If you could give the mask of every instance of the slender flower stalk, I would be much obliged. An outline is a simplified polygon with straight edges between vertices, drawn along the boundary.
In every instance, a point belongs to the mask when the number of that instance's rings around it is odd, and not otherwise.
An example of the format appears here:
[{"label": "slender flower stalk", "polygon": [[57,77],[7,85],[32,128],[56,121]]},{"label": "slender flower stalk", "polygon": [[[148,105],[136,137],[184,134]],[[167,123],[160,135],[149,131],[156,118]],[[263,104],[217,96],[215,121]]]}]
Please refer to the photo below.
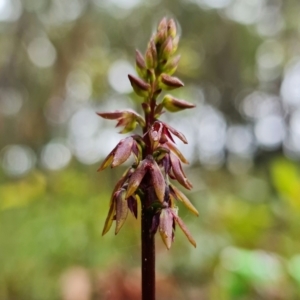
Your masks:
[{"label": "slender flower stalk", "polygon": [[137,112],[128,109],[120,111],[97,113],[104,118],[118,121],[116,126],[122,127],[121,133],[127,133],[134,130],[138,124],[142,130],[142,135],[134,134],[121,140],[106,158],[100,167],[99,171],[111,166],[113,168],[120,165],[129,159],[132,154],[135,161],[125,172],[116,185],[112,193],[108,215],[105,222],[102,235],[108,232],[115,220],[115,235],[119,232],[125,221],[129,211],[137,218],[138,214],[138,202],[140,202],[141,212],[142,266],[142,300],[155,300],[155,235],[158,231],[167,249],[170,249],[174,238],[176,224],[180,227],[192,245],[196,247],[196,243],[185,224],[179,216],[176,201],[182,202],[192,213],[198,216],[198,211],[184,194],[176,187],[170,183],[170,179],[174,180],[187,189],[191,189],[192,185],[183,171],[182,164],[189,163],[176,146],[173,136],[175,136],[186,144],[187,142],[185,136],[174,128],[159,120],[160,115],[166,110],[173,113],[196,106],[184,100],[178,99],[169,94],[165,95],[160,102],[157,98],[163,90],[172,90],[184,86],[183,82],[176,77],[172,76],[176,70],[180,59],[180,55],[175,56],[179,39],[174,20],[163,18],[158,25],[156,33],[151,37],[144,56],[136,49],[136,69],[139,76],[127,75],[135,93],[142,98],[141,105],[145,116],[140,116]]}]

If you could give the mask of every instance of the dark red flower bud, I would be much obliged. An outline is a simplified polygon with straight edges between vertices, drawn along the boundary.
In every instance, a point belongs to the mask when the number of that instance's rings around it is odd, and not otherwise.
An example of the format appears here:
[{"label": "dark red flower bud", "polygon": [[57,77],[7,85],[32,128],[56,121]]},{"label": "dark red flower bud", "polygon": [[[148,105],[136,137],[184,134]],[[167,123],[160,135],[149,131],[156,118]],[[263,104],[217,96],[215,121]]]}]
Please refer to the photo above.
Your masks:
[{"label": "dark red flower bud", "polygon": [[121,190],[117,192],[116,199],[116,223],[115,234],[117,234],[122,227],[124,223],[126,220],[128,213],[128,206],[127,201],[125,197],[126,195],[126,191],[125,189],[121,189]]},{"label": "dark red flower bud", "polygon": [[132,149],[133,142],[133,138],[131,136],[120,141],[118,145],[114,154],[113,160],[111,166],[112,168],[117,166],[125,162],[129,157],[131,153]]},{"label": "dark red flower bud", "polygon": [[142,161],[141,161],[139,165],[133,173],[129,179],[128,184],[127,190],[126,197],[127,198],[134,194],[137,189],[139,186],[147,171],[149,161],[146,159]]},{"label": "dark red flower bud", "polygon": [[172,153],[169,154],[173,172],[178,182],[183,186],[188,189],[192,189],[192,185],[186,177],[186,176],[183,171],[182,168],[181,164],[178,158]]},{"label": "dark red flower bud", "polygon": [[167,209],[162,209],[161,211],[159,223],[159,232],[163,241],[167,248],[169,250],[171,247],[173,235],[173,222],[174,222],[173,218],[173,214],[171,212],[169,208],[165,208]]},{"label": "dark red flower bud", "polygon": [[127,137],[119,142],[116,147],[112,150],[103,162],[98,171],[100,171],[111,165],[112,168],[117,166],[125,162],[129,157],[132,151],[133,139],[132,137]]},{"label": "dark red flower bud", "polygon": [[150,163],[149,168],[151,175],[153,186],[156,194],[159,201],[162,202],[164,201],[165,189],[166,185],[165,184],[165,180],[163,175],[159,167],[156,162],[152,157]]},{"label": "dark red flower bud", "polygon": [[136,197],[138,197],[137,195],[133,195],[131,196],[127,199],[128,207],[131,212],[135,217],[136,219],[138,215],[138,210],[137,212],[138,206]]},{"label": "dark red flower bud", "polygon": [[129,74],[128,77],[133,88],[136,94],[142,97],[147,97],[149,93],[150,89],[150,85],[149,84],[145,82],[141,79]]},{"label": "dark red flower bud", "polygon": [[159,23],[157,27],[157,31],[166,30],[167,28],[168,22],[166,17],[163,17],[161,21]]},{"label": "dark red flower bud", "polygon": [[147,68],[152,69],[152,68],[156,68],[157,64],[157,50],[155,44],[154,38],[151,38],[151,39],[148,45],[145,56],[146,64]]},{"label": "dark red flower bud", "polygon": [[173,77],[167,74],[163,73],[160,78],[161,80],[161,86],[163,89],[170,90],[182,87],[183,86],[184,86],[183,82],[179,79],[177,77]]},{"label": "dark red flower bud", "polygon": [[139,76],[143,78],[147,75],[147,71],[145,61],[143,55],[138,51],[140,50],[136,50],[136,70]]},{"label": "dark red flower bud", "polygon": [[152,144],[152,148],[154,149],[158,146],[161,136],[163,128],[163,125],[159,122],[155,122],[152,126],[150,130],[149,131],[149,136]]},{"label": "dark red flower bud", "polygon": [[170,95],[166,95],[163,99],[162,103],[163,105],[168,111],[173,112],[177,112],[186,109],[194,108],[195,106],[195,105],[184,100],[178,99]]},{"label": "dark red flower bud", "polygon": [[[187,144],[187,140],[185,136],[180,132],[178,131],[174,128],[167,124],[163,122],[161,122],[167,130],[177,137],[178,138],[185,144]],[[173,139],[172,141],[174,142]]]}]

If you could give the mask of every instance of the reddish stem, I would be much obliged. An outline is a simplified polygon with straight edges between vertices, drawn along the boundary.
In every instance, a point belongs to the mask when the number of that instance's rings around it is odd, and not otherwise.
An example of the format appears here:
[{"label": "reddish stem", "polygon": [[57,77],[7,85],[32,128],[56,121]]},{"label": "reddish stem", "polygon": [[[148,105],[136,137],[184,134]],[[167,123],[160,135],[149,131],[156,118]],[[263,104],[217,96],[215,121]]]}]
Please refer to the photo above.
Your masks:
[{"label": "reddish stem", "polygon": [[[153,215],[153,211],[148,207],[151,207],[152,202],[149,188],[144,188],[145,194],[141,202],[141,228],[142,250],[142,300],[155,300],[155,236],[151,232],[152,223]],[[145,116],[146,124],[143,130],[144,136],[144,140],[146,147],[145,156],[151,154],[152,154],[152,150],[151,143],[149,137],[147,133],[153,124],[155,119],[154,114],[156,104],[156,100],[154,96],[155,87],[157,83],[155,82],[152,86],[152,92],[149,100],[150,108],[150,112],[145,112]],[[145,175],[144,182],[145,186],[150,187],[151,185],[151,181],[150,176]]]},{"label": "reddish stem", "polygon": [[155,300],[155,241],[154,234],[150,233],[152,221],[152,214],[147,211],[147,202],[148,195],[146,194],[142,202],[141,227],[142,249],[142,300]]}]

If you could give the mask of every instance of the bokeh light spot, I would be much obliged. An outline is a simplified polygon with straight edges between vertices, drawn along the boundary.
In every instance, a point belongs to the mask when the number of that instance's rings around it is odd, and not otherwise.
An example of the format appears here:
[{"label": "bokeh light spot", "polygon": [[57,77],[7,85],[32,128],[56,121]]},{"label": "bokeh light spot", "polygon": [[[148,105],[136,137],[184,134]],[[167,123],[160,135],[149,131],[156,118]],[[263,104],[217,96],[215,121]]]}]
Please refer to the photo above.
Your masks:
[{"label": "bokeh light spot", "polygon": [[28,52],[29,57],[33,64],[41,68],[46,68],[51,67],[54,63],[56,59],[56,50],[50,41],[45,37],[37,37],[32,40],[28,46],[27,50]]},{"label": "bokeh light spot", "polygon": [[2,149],[1,154],[1,161],[3,169],[6,174],[10,176],[20,176],[24,175],[30,171],[34,167],[36,159],[35,155],[32,149],[26,146],[20,145],[9,145]]},{"label": "bokeh light spot", "polygon": [[59,170],[67,166],[69,163],[72,157],[71,152],[67,146],[64,143],[56,141],[51,141],[46,145],[45,145],[42,151],[41,157],[41,161],[44,167],[50,170]]},{"label": "bokeh light spot", "polygon": [[110,67],[108,73],[108,79],[109,83],[113,89],[119,93],[129,93],[133,90],[132,89],[131,85],[128,79],[128,74],[134,74],[136,73],[133,67],[128,61],[122,59],[114,62]]}]

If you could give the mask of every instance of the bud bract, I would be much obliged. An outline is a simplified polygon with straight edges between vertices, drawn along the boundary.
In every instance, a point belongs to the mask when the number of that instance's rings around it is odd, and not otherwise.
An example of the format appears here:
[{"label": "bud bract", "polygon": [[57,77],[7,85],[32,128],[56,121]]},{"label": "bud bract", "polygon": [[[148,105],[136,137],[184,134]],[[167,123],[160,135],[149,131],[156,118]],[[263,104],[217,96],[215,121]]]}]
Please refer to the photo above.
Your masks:
[{"label": "bud bract", "polygon": [[177,112],[186,109],[194,108],[195,106],[195,105],[188,102],[187,101],[175,98],[174,97],[170,95],[166,95],[163,99],[162,103],[165,108],[169,111],[172,112]]}]

